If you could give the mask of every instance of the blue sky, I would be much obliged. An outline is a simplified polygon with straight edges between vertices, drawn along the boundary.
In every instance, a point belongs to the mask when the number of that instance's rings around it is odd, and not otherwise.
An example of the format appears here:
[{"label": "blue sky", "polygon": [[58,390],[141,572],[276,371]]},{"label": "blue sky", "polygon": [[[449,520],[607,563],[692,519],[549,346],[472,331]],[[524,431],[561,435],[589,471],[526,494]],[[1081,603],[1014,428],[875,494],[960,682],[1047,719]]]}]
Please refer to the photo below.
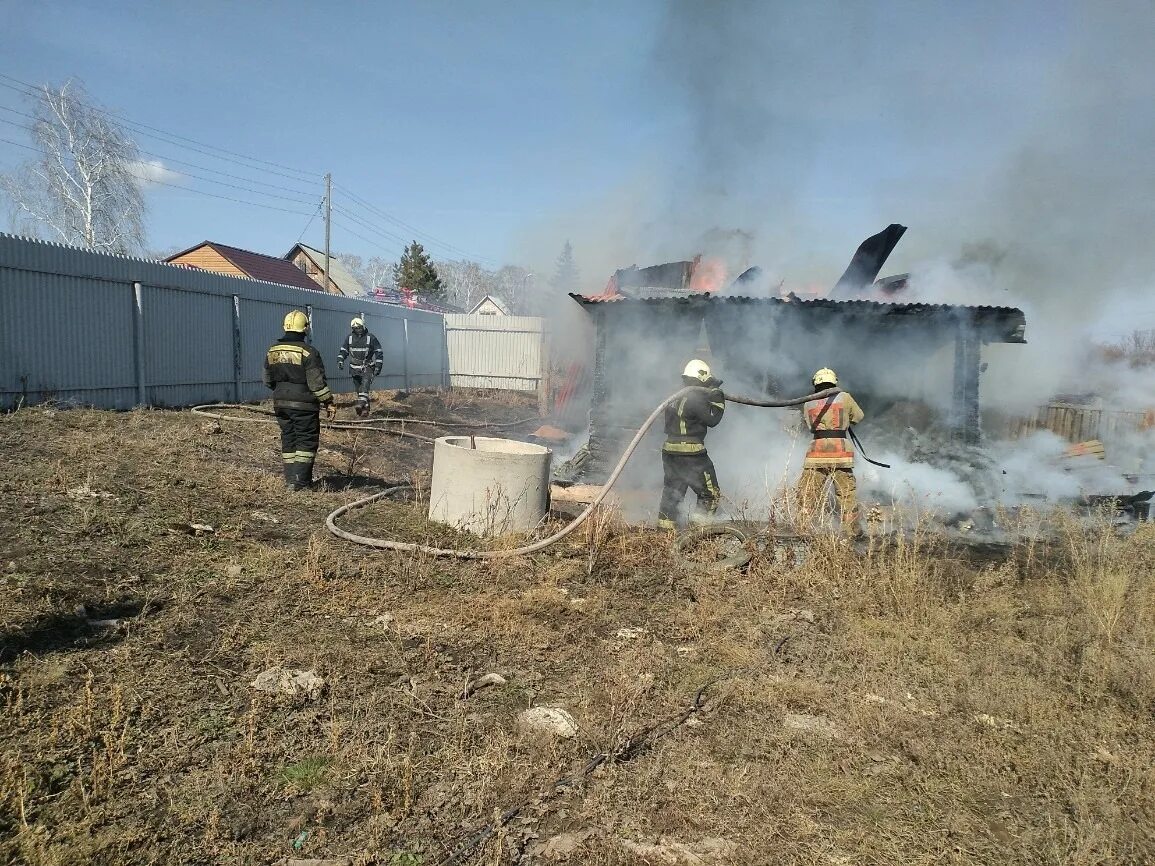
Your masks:
[{"label": "blue sky", "polygon": [[[572,238],[587,284],[600,284],[615,266],[687,257],[741,230],[744,250],[726,240],[722,252],[755,261],[791,280],[833,280],[861,238],[896,220],[912,227],[894,258],[898,269],[994,236],[1030,252],[1020,259],[1050,264],[1050,275],[1092,272],[1127,255],[1120,281],[1140,279],[1155,257],[1122,247],[1155,227],[1143,200],[1155,143],[1150,107],[1155,79],[1150,5],[1134,0],[1099,5],[1075,0],[947,3],[889,0],[882,2],[510,2],[117,2],[0,0],[0,73],[33,83],[78,77],[99,102],[136,122],[211,146],[205,154],[140,134],[137,143],[173,169],[250,187],[240,191],[187,176],[149,190],[151,249],[188,246],[207,238],[279,255],[296,242],[321,196],[321,174],[334,172],[334,249],[393,258],[414,226],[435,256],[549,268],[564,240]],[[1095,213],[1122,197],[1126,222],[1107,221],[1092,254],[1055,266],[1052,251],[1072,249],[1073,214]],[[194,190],[265,202],[295,211],[290,214],[209,198]],[[0,172],[28,156],[26,151],[0,142]],[[214,147],[292,168],[284,178],[272,165],[231,159]],[[0,87],[0,107],[22,108],[19,94]],[[230,179],[177,164],[177,159],[245,178]],[[21,129],[0,123],[0,137],[25,142]],[[314,218],[304,239],[320,245],[322,224]],[[261,197],[258,188],[301,201]]]},{"label": "blue sky", "polygon": [[[635,44],[651,27],[658,8],[640,3],[623,21],[609,4],[577,14],[562,3],[246,3],[6,2],[0,3],[0,71],[32,84],[78,76],[97,100],[141,123],[233,151],[313,173],[312,181],[289,179],[138,135],[141,149],[297,189],[319,200],[323,172],[333,171],[335,182],[385,212],[462,251],[496,262],[511,257],[517,232],[595,188],[622,181],[650,138],[660,135],[661,113],[635,118],[647,53]],[[188,245],[208,237],[264,251],[283,251],[295,241],[308,217],[245,207],[179,190],[151,189],[151,246]],[[334,220],[334,246],[364,254],[397,254],[397,243],[348,218],[347,227],[380,242],[380,248],[341,230],[339,215]],[[313,208],[186,179],[188,186],[308,212]],[[343,203],[362,220],[407,238],[413,232],[357,208],[347,197]],[[7,167],[27,156],[20,149],[0,143],[0,165]],[[20,94],[4,89],[0,106],[21,107]],[[0,137],[26,141],[20,129],[4,124]],[[316,220],[306,238],[318,244],[322,237]],[[438,255],[453,255],[446,246],[429,244]]]}]

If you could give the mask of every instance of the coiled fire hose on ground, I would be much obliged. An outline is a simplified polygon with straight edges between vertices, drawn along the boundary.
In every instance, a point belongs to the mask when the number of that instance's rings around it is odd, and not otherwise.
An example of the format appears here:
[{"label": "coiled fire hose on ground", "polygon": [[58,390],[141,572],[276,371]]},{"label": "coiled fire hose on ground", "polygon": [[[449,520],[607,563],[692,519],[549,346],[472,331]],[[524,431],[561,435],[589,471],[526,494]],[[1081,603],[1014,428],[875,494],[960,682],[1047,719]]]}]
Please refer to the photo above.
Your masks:
[{"label": "coiled fire hose on ground", "polygon": [[[387,497],[403,489],[407,489],[407,485],[396,486],[337,508],[326,517],[325,524],[330,533],[345,540],[369,547],[406,552],[419,552],[430,556],[474,560],[491,560],[532,554],[548,548],[570,535],[588,519],[605,499],[648,430],[660,416],[666,405],[695,391],[699,386],[688,386],[669,396],[656,407],[636,432],[599,493],[575,519],[550,536],[527,545],[507,550],[457,550],[371,537],[349,532],[336,525],[336,520],[345,514]],[[839,393],[838,389],[828,389],[820,393],[782,400],[758,400],[737,395],[724,395],[727,402],[767,408],[784,408],[801,405],[807,402],[832,396]]]}]

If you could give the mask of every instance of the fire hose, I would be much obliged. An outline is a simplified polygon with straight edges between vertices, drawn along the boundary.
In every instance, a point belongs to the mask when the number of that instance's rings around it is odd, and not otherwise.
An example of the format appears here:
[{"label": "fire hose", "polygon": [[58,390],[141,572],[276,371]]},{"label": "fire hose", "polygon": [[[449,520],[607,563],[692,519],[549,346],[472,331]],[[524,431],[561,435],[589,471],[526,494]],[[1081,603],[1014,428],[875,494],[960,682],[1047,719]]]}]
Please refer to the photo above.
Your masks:
[{"label": "fire hose", "polygon": [[[517,548],[504,550],[457,550],[371,537],[350,532],[338,526],[335,521],[345,514],[387,497],[407,487],[407,485],[398,485],[337,508],[326,517],[325,524],[330,533],[342,539],[373,548],[422,553],[430,556],[474,560],[486,560],[528,555],[544,550],[569,536],[591,516],[605,499],[649,429],[661,415],[665,407],[672,402],[699,390],[701,386],[689,386],[678,391],[666,398],[656,407],[638,429],[598,494],[575,519],[548,537]],[[839,394],[839,389],[828,389],[819,393],[781,400],[758,400],[738,395],[724,395],[727,402],[767,408],[786,408]]]},{"label": "fire hose", "polygon": [[[339,430],[377,432],[433,444],[435,439],[406,431],[404,427],[408,424],[428,425],[446,428],[459,427],[469,427],[481,429],[501,429],[519,426],[539,419],[535,418],[519,419],[515,421],[498,423],[458,420],[446,421],[397,417],[378,418],[322,422],[322,427]],[[196,406],[189,410],[194,414],[218,420],[254,423],[276,423],[273,412],[248,405],[216,403]],[[246,417],[234,415],[226,415],[212,410],[240,410],[264,417]],[[399,423],[399,428],[377,426],[385,423]]]}]

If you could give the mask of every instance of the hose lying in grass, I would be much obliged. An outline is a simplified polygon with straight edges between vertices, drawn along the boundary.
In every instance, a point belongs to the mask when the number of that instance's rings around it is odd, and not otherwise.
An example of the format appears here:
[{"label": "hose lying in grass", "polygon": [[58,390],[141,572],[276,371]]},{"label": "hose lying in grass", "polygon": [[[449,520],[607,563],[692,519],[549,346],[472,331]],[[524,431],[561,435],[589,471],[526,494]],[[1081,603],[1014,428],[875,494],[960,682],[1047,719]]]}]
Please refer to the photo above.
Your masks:
[{"label": "hose lying in grass", "polygon": [[[691,547],[699,541],[711,537],[730,536],[745,544],[748,539],[746,533],[734,526],[726,524],[717,524],[697,527],[681,535],[675,543],[675,549],[685,557]],[[714,574],[729,570],[740,569],[751,561],[752,555],[748,550],[744,549],[738,553],[709,564],[705,568],[705,572]]]},{"label": "hose lying in grass", "polygon": [[[337,527],[336,520],[348,512],[361,508],[390,495],[400,489],[395,487],[339,507],[326,517],[326,527],[335,536],[364,546],[406,552],[417,552],[436,557],[448,557],[470,560],[483,560],[507,558],[540,552],[567,537],[585,522],[605,499],[648,430],[661,415],[666,405],[691,393],[699,386],[690,386],[677,391],[659,404],[638,429],[597,496],[575,519],[547,538],[517,548],[505,550],[462,550],[439,548],[418,544],[364,536]],[[725,395],[725,399],[730,402],[761,407],[782,408],[800,405],[838,393],[838,389],[829,389],[819,393],[791,399],[769,401],[752,399],[736,395]]]},{"label": "hose lying in grass", "polygon": [[[469,427],[481,429],[501,429],[519,426],[539,419],[535,417],[500,423],[453,421],[385,417],[364,419],[335,421],[322,421],[322,427],[339,430],[377,432],[429,443],[433,443],[435,439],[405,431],[405,424],[431,425],[445,428],[460,427]],[[217,420],[256,423],[276,423],[274,413],[268,410],[243,404],[230,404],[219,403],[196,406],[191,409],[191,413]],[[240,410],[262,417],[248,417],[223,414],[212,410]],[[383,423],[399,423],[401,428],[373,426]]]}]

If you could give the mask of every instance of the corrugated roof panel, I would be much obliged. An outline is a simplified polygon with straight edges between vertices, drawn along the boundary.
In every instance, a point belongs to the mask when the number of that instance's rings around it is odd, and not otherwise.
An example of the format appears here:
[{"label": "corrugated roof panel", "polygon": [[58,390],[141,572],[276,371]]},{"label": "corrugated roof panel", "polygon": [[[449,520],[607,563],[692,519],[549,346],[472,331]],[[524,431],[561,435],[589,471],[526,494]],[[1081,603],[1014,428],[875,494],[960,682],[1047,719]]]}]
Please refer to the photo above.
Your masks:
[{"label": "corrugated roof panel", "polygon": [[961,309],[1001,311],[1023,313],[1019,308],[983,305],[963,305],[883,302],[865,299],[845,300],[836,300],[825,298],[804,299],[800,298],[760,297],[720,295],[705,293],[686,293],[675,296],[645,297],[593,297],[570,293],[571,298],[582,305],[616,303],[647,304],[692,303],[738,303],[774,305],[800,305],[806,307],[823,307],[887,311],[945,311]]},{"label": "corrugated roof panel", "polygon": [[[329,261],[329,269],[330,281],[335,284],[347,297],[359,297],[364,294],[366,289],[335,255],[330,254]],[[315,281],[323,287],[323,273],[325,257],[324,252],[299,242],[285,257],[290,263],[293,250],[300,248],[322,272]]]},{"label": "corrugated roof panel", "polygon": [[[982,339],[991,342],[1023,343],[1026,325],[1025,314],[1019,308],[916,303],[896,303],[867,300],[850,300],[749,297],[745,296],[715,295],[639,298],[592,298],[571,293],[571,298],[583,306],[622,305],[630,309],[689,307],[707,315],[706,310],[713,310],[715,316],[728,307],[750,306],[776,310],[786,314],[803,312],[820,317],[825,313],[847,317],[848,321],[861,321],[864,316],[872,326],[889,327],[912,325],[938,325],[945,317],[964,322],[980,331]],[[819,324],[826,320],[818,318]]]}]

